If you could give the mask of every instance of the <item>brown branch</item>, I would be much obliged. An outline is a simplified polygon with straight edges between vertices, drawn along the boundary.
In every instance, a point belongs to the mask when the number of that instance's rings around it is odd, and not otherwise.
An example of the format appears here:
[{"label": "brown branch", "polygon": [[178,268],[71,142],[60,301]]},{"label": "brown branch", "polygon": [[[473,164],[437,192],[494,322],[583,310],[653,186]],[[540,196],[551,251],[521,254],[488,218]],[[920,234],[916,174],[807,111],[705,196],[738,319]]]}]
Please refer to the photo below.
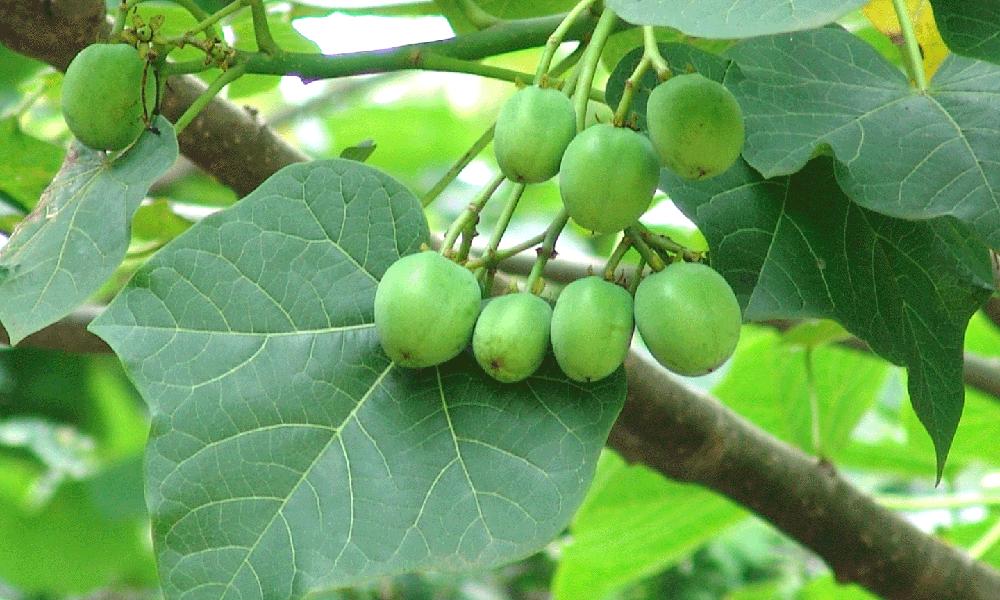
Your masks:
[{"label": "brown branch", "polygon": [[[628,358],[629,399],[609,442],[631,460],[638,460],[674,479],[699,483],[740,502],[827,560],[841,580],[857,582],[888,598],[993,599],[1000,588],[1000,574],[914,528],[904,520],[879,507],[825,465],[774,439],[710,398],[687,389],[646,358],[635,353]],[[282,166],[306,158],[243,109],[217,99],[181,136],[182,151],[196,164],[244,195]],[[63,69],[78,50],[96,39],[106,24],[101,0],[0,0],[0,40],[13,49]],[[26,339],[22,344],[82,352],[108,352],[107,346],[84,329],[96,310],[86,309]],[[175,119],[205,86],[190,76],[171,79],[164,113]],[[562,283],[586,273],[586,265],[554,260],[546,275]],[[519,258],[504,264],[516,268]]]},{"label": "brown branch", "polygon": [[886,598],[904,600],[995,599],[1000,586],[1000,573],[921,531],[901,517],[881,507],[841,477],[831,465],[808,456],[767,434],[708,396],[690,390],[654,364],[645,353],[632,352],[626,363],[630,396],[608,442],[630,460],[643,463],[672,478],[700,484],[741,503],[823,558],[842,582],[855,582]]}]

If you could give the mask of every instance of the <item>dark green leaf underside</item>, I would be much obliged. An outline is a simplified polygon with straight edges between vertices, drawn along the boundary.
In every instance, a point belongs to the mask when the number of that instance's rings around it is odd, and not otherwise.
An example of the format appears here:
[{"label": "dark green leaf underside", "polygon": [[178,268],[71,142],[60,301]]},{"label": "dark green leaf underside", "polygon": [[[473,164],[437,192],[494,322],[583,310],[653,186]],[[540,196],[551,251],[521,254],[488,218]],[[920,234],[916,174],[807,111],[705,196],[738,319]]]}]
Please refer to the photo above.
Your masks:
[{"label": "dark green leaf underside", "polygon": [[992,279],[987,251],[961,223],[945,218],[913,223],[881,216],[852,203],[838,187],[831,158],[818,158],[796,175],[766,180],[743,162],[719,178],[699,183],[685,182],[664,171],[661,185],[702,230],[711,244],[713,264],[733,286],[749,320],[816,317],[836,319],[885,358],[909,368],[909,390],[914,407],[935,443],[940,473],[960,417],[963,403],[962,354],[964,332],[970,317],[991,294]]},{"label": "dark green leaf underside", "polygon": [[795,173],[818,152],[829,148],[838,159],[838,182],[857,204],[886,215],[914,221],[951,215],[971,225],[991,247],[1000,247],[1000,164],[995,157],[1000,138],[1000,67],[951,55],[937,73],[928,92],[922,93],[910,86],[905,76],[867,44],[838,27],[818,30],[746,41],[729,52],[739,68],[730,70],[725,82],[737,96],[746,115],[747,139],[744,158],[767,178]]},{"label": "dark green leaf underside", "polygon": [[937,26],[945,42],[953,52],[974,58],[1000,63],[1000,0],[931,0]]},{"label": "dark green leaf underside", "polygon": [[147,456],[147,487],[162,581],[167,598],[285,599],[404,571],[482,568],[520,558],[547,544],[568,522],[588,486],[599,453],[624,398],[624,378],[620,372],[600,385],[581,387],[567,381],[551,363],[524,384],[507,386],[491,382],[467,356],[435,369],[409,371],[392,365],[381,351],[373,326],[373,298],[378,277],[400,256],[417,250],[429,237],[418,201],[398,183],[370,167],[351,161],[335,160],[288,166],[238,204],[195,225],[146,264],[92,328],[114,346],[152,408],[153,429]]}]

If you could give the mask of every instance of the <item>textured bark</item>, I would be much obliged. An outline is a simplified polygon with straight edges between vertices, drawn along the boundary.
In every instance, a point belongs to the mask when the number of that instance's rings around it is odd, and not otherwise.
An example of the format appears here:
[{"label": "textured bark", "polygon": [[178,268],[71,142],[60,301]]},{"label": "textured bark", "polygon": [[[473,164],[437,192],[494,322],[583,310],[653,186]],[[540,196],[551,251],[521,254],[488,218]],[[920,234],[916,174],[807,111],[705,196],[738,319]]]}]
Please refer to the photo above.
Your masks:
[{"label": "textured bark", "polygon": [[841,477],[831,465],[808,456],[778,440],[741,418],[712,398],[686,388],[656,366],[647,355],[633,352],[626,363],[630,396],[608,442],[630,460],[643,463],[675,479],[701,484],[742,504],[824,558],[841,582],[855,582],[886,598],[905,600],[996,600],[1000,591],[1000,573],[921,531],[902,518],[881,507]]}]

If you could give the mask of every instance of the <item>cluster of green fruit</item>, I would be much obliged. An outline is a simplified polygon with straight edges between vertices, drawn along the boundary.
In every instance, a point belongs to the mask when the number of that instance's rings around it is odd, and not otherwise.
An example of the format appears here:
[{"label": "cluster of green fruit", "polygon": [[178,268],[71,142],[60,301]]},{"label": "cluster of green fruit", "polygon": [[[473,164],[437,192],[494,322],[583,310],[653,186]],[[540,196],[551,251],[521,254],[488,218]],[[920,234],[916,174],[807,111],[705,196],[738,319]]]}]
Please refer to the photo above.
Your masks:
[{"label": "cluster of green fruit", "polygon": [[743,117],[739,104],[726,87],[697,73],[673,76],[653,90],[647,102],[648,137],[631,129],[607,124],[594,125],[577,134],[575,113],[570,99],[558,90],[533,86],[518,91],[502,108],[496,124],[494,147],[499,166],[506,177],[521,183],[539,183],[559,174],[560,193],[568,213],[581,227],[600,233],[615,233],[633,224],[649,207],[658,184],[661,165],[687,179],[706,179],[727,171],[739,157],[744,141]]},{"label": "cluster of green fruit", "polygon": [[[70,130],[79,141],[92,149],[117,151],[124,149],[137,139],[145,127],[145,118],[151,113],[155,98],[155,78],[146,72],[146,62],[135,47],[125,44],[93,44],[81,51],[68,66],[63,82],[61,101],[64,118]],[[145,78],[145,92],[142,86]]]},{"label": "cluster of green fruit", "polygon": [[741,309],[730,287],[718,273],[701,263],[675,263],[641,281],[634,298],[624,288],[594,275],[569,283],[558,297],[554,309],[542,298],[527,292],[509,294],[482,302],[479,283],[469,270],[431,250],[403,257],[389,268],[378,285],[375,298],[375,324],[383,349],[395,363],[412,368],[433,366],[454,358],[471,343],[477,363],[493,378],[506,383],[524,380],[538,369],[551,346],[559,366],[570,379],[583,382],[599,381],[614,372],[624,361],[636,326],[650,351],[661,364],[680,375],[697,376],[713,371],[732,355],[740,335]]},{"label": "cluster of green fruit", "polygon": [[[609,376],[623,363],[636,326],[653,356],[670,371],[689,376],[703,375],[719,367],[734,351],[741,330],[741,310],[732,289],[718,273],[701,263],[674,263],[642,280],[634,295],[612,282],[593,276],[568,284],[552,308],[547,301],[529,292],[515,293],[488,300],[481,311],[481,288],[470,270],[430,250],[400,259],[387,270],[375,294],[375,324],[384,351],[399,365],[416,368],[432,366],[454,358],[471,343],[476,360],[489,375],[502,382],[519,382],[538,370],[550,346],[561,369],[571,380],[593,382]],[[503,107],[496,123],[494,148],[503,176],[520,183],[539,183],[560,173],[560,191],[567,214],[583,227],[601,233],[614,233],[633,225],[649,207],[658,184],[661,165],[688,179],[706,179],[728,170],[739,157],[744,139],[742,111],[727,88],[696,73],[672,77],[654,89],[647,102],[648,137],[631,129],[600,123],[577,133],[577,119],[570,99],[558,90],[533,86],[518,91]]]}]

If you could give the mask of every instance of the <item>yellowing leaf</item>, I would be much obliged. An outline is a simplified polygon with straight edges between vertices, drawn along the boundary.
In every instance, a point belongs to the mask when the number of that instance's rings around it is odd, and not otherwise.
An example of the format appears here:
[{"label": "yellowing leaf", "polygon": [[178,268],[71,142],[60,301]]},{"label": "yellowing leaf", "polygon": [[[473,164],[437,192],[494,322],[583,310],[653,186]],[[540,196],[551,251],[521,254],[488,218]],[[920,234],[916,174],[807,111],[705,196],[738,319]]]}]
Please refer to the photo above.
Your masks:
[{"label": "yellowing leaf", "polygon": [[[949,52],[938,31],[929,0],[905,0],[924,57],[924,67],[928,80],[932,77]],[[903,43],[900,25],[894,9],[892,0],[872,0],[863,10],[866,16],[878,30],[891,38],[899,45]]]}]

